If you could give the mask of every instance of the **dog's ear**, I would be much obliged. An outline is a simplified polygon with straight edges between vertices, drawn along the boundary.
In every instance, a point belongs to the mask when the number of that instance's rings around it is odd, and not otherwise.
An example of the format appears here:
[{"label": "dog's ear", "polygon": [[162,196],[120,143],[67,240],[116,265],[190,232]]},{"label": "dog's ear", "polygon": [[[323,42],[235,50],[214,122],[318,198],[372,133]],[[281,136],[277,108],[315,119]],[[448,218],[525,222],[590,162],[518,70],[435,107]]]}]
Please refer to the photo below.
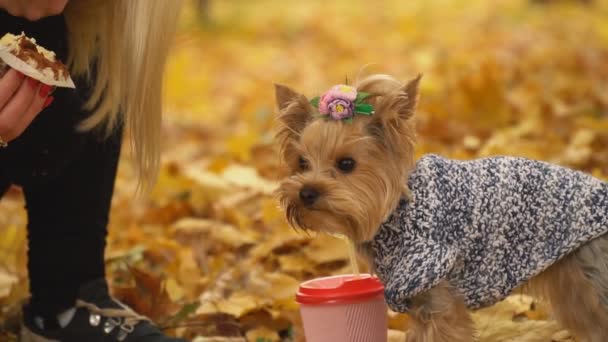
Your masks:
[{"label": "dog's ear", "polygon": [[275,84],[275,94],[277,106],[279,110],[278,115],[278,119],[284,128],[296,135],[300,133],[312,118],[313,109],[312,106],[308,100],[304,95],[300,94],[288,87],[283,85]]},{"label": "dog's ear", "polygon": [[422,75],[420,74],[408,82],[404,86],[393,92],[388,94],[379,100],[376,107],[376,115],[384,124],[391,123],[398,123],[399,121],[408,120],[414,115],[416,108],[419,94],[418,89]]},{"label": "dog's ear", "polygon": [[308,124],[313,119],[313,108],[309,101],[304,95],[300,94],[286,86],[275,84],[275,92],[276,102],[279,110],[277,119],[279,124],[278,129],[276,133],[276,137],[281,148],[281,158],[286,161],[293,152],[294,143],[299,139],[301,133]]},{"label": "dog's ear", "polygon": [[395,156],[409,160],[413,155],[415,136],[415,132],[412,118],[416,109],[418,96],[418,87],[422,75],[419,75],[402,86],[391,87],[392,91],[389,88],[375,93],[383,94],[371,99],[375,108],[375,112],[367,126],[367,130],[372,136],[376,137],[385,145],[388,150],[393,152]]},{"label": "dog's ear", "polygon": [[287,108],[290,103],[300,95],[298,93],[289,87],[284,85],[278,84],[274,84],[275,90],[275,95],[276,101],[279,111],[282,111]]}]

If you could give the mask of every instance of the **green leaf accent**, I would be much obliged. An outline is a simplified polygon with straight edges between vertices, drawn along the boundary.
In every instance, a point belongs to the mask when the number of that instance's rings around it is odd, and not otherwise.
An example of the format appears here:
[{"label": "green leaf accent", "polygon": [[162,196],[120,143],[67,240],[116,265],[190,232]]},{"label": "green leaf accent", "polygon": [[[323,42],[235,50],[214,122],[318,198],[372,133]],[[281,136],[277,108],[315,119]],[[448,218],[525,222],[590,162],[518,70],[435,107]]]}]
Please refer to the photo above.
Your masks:
[{"label": "green leaf accent", "polygon": [[320,97],[318,96],[310,100],[310,102],[314,107],[318,107],[319,105]]},{"label": "green leaf accent", "polygon": [[368,93],[362,92],[358,92],[355,101],[357,103],[359,103],[364,100],[371,95]]},{"label": "green leaf accent", "polygon": [[344,121],[350,124],[352,124],[353,120],[353,117],[351,117],[343,119]]},{"label": "green leaf accent", "polygon": [[366,115],[372,115],[374,111],[373,106],[370,104],[361,103],[355,105],[355,112],[358,113]]}]

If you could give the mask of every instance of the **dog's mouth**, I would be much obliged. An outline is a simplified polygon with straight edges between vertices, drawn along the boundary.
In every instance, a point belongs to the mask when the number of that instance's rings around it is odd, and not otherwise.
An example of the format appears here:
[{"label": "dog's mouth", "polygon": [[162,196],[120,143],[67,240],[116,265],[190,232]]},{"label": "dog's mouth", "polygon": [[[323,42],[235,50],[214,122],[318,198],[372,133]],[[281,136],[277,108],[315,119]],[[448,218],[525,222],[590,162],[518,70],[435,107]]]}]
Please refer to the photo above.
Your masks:
[{"label": "dog's mouth", "polygon": [[[332,234],[337,234],[346,235],[354,241],[359,241],[365,238],[366,227],[370,224],[367,221],[368,217],[365,209],[343,194],[337,195],[323,191],[323,196],[321,196],[312,203],[306,203],[305,199],[301,198],[300,192],[302,187],[302,183],[289,180],[282,183],[275,193],[279,202],[285,213],[286,218],[290,226],[295,229],[305,232],[324,232]],[[318,187],[322,192],[322,187]]]},{"label": "dog's mouth", "polygon": [[305,206],[298,203],[289,203],[285,206],[286,210],[286,214],[288,222],[292,227],[306,231],[322,231],[323,229],[319,227],[315,227],[306,222],[304,215],[312,213],[321,213],[322,209],[310,206]]},{"label": "dog's mouth", "polygon": [[346,235],[355,241],[359,240],[357,229],[358,225],[356,219],[348,215],[337,215],[324,208],[317,206],[312,207],[299,204],[300,203],[290,203],[285,206],[286,216],[289,224],[296,229],[306,232],[321,232]]},{"label": "dog's mouth", "polygon": [[297,229],[305,230],[309,230],[307,226],[303,224],[302,217],[302,207],[301,209],[299,205],[293,204],[291,204],[286,206],[286,216],[289,224],[293,227]]}]

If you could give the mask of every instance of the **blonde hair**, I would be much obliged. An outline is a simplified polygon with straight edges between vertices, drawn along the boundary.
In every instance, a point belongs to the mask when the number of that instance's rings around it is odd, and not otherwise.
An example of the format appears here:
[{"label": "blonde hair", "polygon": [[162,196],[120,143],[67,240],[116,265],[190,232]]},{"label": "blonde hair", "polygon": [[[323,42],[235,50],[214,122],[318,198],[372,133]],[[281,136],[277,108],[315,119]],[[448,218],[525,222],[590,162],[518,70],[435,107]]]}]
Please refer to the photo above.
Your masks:
[{"label": "blonde hair", "polygon": [[[90,110],[93,114],[80,124],[79,129],[87,131],[96,128],[107,136],[115,129],[118,124],[124,123],[131,137],[130,141],[138,171],[140,190],[148,191],[157,176],[160,154],[160,138],[163,82],[163,72],[173,37],[177,28],[177,23],[182,2],[178,0],[80,0],[69,2],[64,12],[66,20],[70,50],[68,65],[73,76],[83,76],[93,81],[91,94],[84,106],[84,110]],[[95,77],[91,78],[93,71]]]}]

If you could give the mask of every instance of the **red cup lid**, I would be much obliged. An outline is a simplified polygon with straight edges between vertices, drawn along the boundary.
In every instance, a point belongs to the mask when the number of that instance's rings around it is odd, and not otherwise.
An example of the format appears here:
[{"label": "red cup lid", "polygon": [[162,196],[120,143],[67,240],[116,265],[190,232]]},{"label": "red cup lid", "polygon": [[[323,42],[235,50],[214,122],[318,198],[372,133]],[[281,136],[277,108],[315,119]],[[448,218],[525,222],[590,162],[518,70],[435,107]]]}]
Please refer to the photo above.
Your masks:
[{"label": "red cup lid", "polygon": [[340,303],[364,300],[375,297],[384,292],[384,287],[378,279],[368,274],[362,274],[358,276],[354,275],[342,275],[319,278],[308,281],[301,284],[296,295],[296,301],[301,304],[321,304]]}]

